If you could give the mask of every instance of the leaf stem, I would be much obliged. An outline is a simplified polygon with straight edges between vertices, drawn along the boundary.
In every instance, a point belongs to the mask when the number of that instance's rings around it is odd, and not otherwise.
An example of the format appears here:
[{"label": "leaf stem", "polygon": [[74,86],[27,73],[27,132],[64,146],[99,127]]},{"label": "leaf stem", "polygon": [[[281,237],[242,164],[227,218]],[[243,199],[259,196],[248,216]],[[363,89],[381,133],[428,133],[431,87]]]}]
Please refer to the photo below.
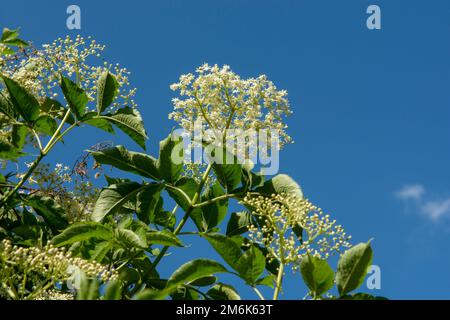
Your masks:
[{"label": "leaf stem", "polygon": [[[199,199],[204,186],[208,178],[210,172],[212,168],[211,162],[206,169],[202,177],[201,181],[193,198],[189,206],[174,232],[175,235],[179,234],[186,223],[191,213],[195,208],[195,205]],[[151,267],[149,272],[155,270],[157,266],[166,253],[170,246],[164,246],[161,251],[155,259]]]},{"label": "leaf stem", "polygon": [[256,286],[251,287],[253,288],[253,289],[256,293],[260,299],[261,300],[265,300],[264,296],[262,294]]}]

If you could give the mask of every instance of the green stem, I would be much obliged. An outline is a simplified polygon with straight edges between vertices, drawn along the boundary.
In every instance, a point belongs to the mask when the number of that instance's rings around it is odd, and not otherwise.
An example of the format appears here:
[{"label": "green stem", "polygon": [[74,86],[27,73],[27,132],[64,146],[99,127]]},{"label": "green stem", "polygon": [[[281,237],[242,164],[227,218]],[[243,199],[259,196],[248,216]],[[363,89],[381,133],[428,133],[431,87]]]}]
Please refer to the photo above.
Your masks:
[{"label": "green stem", "polygon": [[282,262],[280,262],[280,267],[279,265],[278,273],[276,281],[276,285],[273,297],[273,300],[277,300],[282,286],[282,282],[284,270],[284,263]]},{"label": "green stem", "polygon": [[46,146],[42,149],[40,153],[28,170],[27,172],[13,189],[6,194],[0,202],[0,207],[6,204],[9,199],[23,186],[34,171],[42,160],[48,153],[56,142],[57,142],[59,138],[58,136],[64,125],[70,115],[70,110],[68,110],[65,115],[58,127],[48,142]]},{"label": "green stem", "polygon": [[[201,181],[193,198],[190,205],[176,228],[174,231],[175,235],[179,234],[186,223],[193,209],[195,209],[195,205],[199,199],[204,186],[208,178],[208,176],[212,168],[212,164],[209,164],[204,173],[202,177]],[[170,246],[164,246],[161,251],[155,259],[151,267],[149,272],[155,270],[157,266],[166,253]]]},{"label": "green stem", "polygon": [[261,300],[265,300],[264,296],[262,294],[257,288],[258,287],[252,287],[253,289],[256,293],[260,299]]}]

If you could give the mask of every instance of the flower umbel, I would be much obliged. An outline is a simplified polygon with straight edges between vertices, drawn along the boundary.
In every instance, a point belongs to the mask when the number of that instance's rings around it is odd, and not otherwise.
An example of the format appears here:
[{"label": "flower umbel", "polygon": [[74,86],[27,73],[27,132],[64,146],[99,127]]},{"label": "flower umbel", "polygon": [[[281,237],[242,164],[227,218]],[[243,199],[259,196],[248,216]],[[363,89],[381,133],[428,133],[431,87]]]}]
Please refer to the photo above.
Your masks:
[{"label": "flower umbel", "polygon": [[[87,277],[98,278],[104,281],[117,279],[118,275],[116,271],[93,261],[88,261],[78,257],[73,257],[71,253],[59,248],[49,245],[42,247],[20,247],[13,245],[10,241],[5,239],[0,244],[0,281],[3,287],[3,292],[9,293],[9,297],[16,298],[36,298],[41,296],[48,290],[53,289],[56,283],[66,280],[70,275],[70,269],[74,267],[78,268],[85,273]],[[32,283],[32,288],[28,287],[26,283]]]},{"label": "flower umbel", "polygon": [[330,216],[323,213],[322,209],[318,208],[305,199],[300,198],[296,195],[278,194],[267,197],[248,194],[242,201],[252,212],[258,222],[259,228],[253,224],[249,230],[249,238],[254,242],[264,245],[268,250],[270,258],[279,260],[286,265],[292,263],[296,267],[303,257],[307,254],[326,259],[334,252],[340,252],[342,248],[347,248],[351,246],[349,241],[351,237],[346,234],[341,225],[337,225],[335,220],[330,220]]},{"label": "flower umbel", "polygon": [[284,130],[288,127],[284,122],[284,118],[292,113],[287,98],[287,91],[278,89],[264,74],[256,78],[242,79],[225,64],[222,68],[217,65],[211,66],[204,64],[196,70],[195,75],[190,73],[180,76],[179,82],[171,85],[171,89],[179,92],[180,98],[173,98],[174,110],[168,117],[179,123],[181,127],[190,132],[194,131],[195,121],[200,118],[204,123],[204,130],[211,129],[218,135],[222,137],[228,129],[232,130],[267,129],[278,130],[280,137],[280,146],[291,142],[291,138]]}]

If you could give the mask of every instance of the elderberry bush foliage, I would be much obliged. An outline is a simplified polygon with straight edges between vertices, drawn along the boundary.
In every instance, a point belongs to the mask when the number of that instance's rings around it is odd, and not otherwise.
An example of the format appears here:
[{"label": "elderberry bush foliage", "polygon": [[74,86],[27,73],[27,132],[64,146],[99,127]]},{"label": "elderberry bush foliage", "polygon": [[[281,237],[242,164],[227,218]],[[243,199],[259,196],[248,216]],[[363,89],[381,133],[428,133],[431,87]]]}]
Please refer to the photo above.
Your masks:
[{"label": "elderberry bush foliage", "polygon": [[[286,91],[280,90],[265,76],[243,79],[228,67],[204,64],[193,73],[184,75],[171,87],[178,95],[173,101],[174,109],[170,116],[188,136],[199,130],[203,138],[186,145],[182,137],[172,132],[160,144],[157,156],[146,153],[147,134],[134,97],[136,89],[130,86],[128,69],[103,61],[104,46],[89,38],[63,38],[38,48],[19,38],[19,31],[4,28],[0,42],[0,254],[0,299],[95,299],[109,300],[132,299],[177,299],[194,300],[279,299],[283,297],[283,283],[286,273],[292,272],[305,283],[307,290],[297,296],[309,299],[378,299],[374,296],[355,292],[362,284],[373,259],[370,242],[351,245],[351,238],[337,222],[306,198],[298,184],[286,174],[267,176],[256,170],[251,160],[253,143],[247,139],[238,147],[226,148],[226,139],[239,137],[241,132],[268,129],[277,136],[279,149],[292,142],[284,120],[291,112]],[[134,142],[129,148],[101,142],[93,147],[71,166],[60,162],[53,168],[47,161],[49,153],[69,135],[90,125],[111,134],[120,131]],[[198,237],[217,252],[216,259],[207,256],[189,261],[179,266],[166,263],[166,256],[183,250],[188,252],[198,249],[189,245],[190,237]],[[203,162],[187,161],[184,156],[193,147],[213,146],[212,158]],[[234,286],[221,280],[223,274],[235,277],[233,284],[240,283],[254,289],[254,296],[241,296]],[[121,178],[103,174],[104,167],[112,167]],[[328,262],[332,256],[339,256],[335,272]],[[234,161],[216,161],[218,153]],[[168,277],[159,276],[162,269],[172,274]],[[123,178],[125,173],[134,178]]]}]

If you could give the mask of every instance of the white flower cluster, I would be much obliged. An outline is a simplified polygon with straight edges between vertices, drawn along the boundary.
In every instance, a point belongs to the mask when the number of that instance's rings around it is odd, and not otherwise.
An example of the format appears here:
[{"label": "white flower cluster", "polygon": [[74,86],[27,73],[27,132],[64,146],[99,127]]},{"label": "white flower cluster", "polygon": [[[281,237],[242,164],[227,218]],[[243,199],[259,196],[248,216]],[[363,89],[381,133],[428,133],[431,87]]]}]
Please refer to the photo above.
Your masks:
[{"label": "white flower cluster", "polygon": [[227,130],[241,130],[245,131],[252,130],[258,131],[262,129],[269,130],[276,130],[280,137],[280,147],[291,142],[291,138],[285,131],[287,126],[284,122],[284,117],[292,114],[287,97],[287,92],[283,90],[279,91],[272,82],[268,80],[266,76],[262,75],[256,78],[242,79],[226,65],[221,68],[217,65],[211,66],[204,64],[196,70],[195,74],[190,73],[180,76],[179,82],[171,85],[171,89],[179,92],[180,98],[173,98],[174,110],[168,117],[174,120],[184,129],[189,132],[197,131],[196,124],[201,119],[204,131],[212,130],[216,136],[223,137]]},{"label": "white flower cluster", "polygon": [[62,292],[55,290],[44,291],[40,296],[38,296],[33,300],[56,300],[60,301],[65,300],[74,300],[74,295],[70,293]]},{"label": "white flower cluster", "polygon": [[[105,47],[89,37],[86,41],[81,35],[72,40],[68,35],[65,39],[59,38],[50,44],[44,44],[40,50],[32,49],[14,56],[16,58],[5,60],[0,66],[0,72],[5,75],[12,78],[38,97],[41,100],[47,97],[57,97],[59,93],[60,74],[70,77],[74,76],[78,84],[83,88],[90,99],[94,100],[96,96],[97,84],[99,78],[106,67],[115,76],[119,85],[119,95],[117,100],[112,108],[117,107],[119,103],[122,105],[127,105],[131,107],[136,107],[136,103],[133,99],[136,92],[136,88],[130,88],[129,78],[130,72],[125,68],[121,68],[119,64],[114,65],[107,62],[100,62],[101,54]],[[99,63],[95,64],[95,57],[99,59]]]},{"label": "white flower cluster", "polygon": [[[326,260],[330,254],[341,252],[341,248],[349,248],[351,236],[347,235],[341,225],[337,225],[335,220],[330,220],[329,215],[325,215],[321,209],[313,205],[307,199],[302,199],[295,195],[274,194],[269,197],[248,195],[243,199],[242,203],[251,209],[252,213],[258,220],[259,227],[252,225],[249,229],[249,237],[252,241],[264,245],[268,250],[270,258],[279,260],[286,264],[293,263],[295,270],[304,255],[309,254]],[[295,233],[302,229],[302,237]]]},{"label": "white flower cluster", "polygon": [[[86,260],[78,257],[74,257],[63,249],[54,247],[50,244],[44,247],[19,247],[13,244],[8,240],[3,240],[0,244],[0,281],[5,285],[14,286],[14,292],[24,292],[28,289],[22,286],[23,280],[32,281],[36,288],[40,287],[42,283],[50,283],[55,284],[63,281],[70,277],[70,272],[71,268],[78,268],[84,272],[87,277],[98,278],[104,281],[114,280],[118,278],[117,270],[111,269],[96,262]],[[53,285],[47,289],[54,289]]]}]

